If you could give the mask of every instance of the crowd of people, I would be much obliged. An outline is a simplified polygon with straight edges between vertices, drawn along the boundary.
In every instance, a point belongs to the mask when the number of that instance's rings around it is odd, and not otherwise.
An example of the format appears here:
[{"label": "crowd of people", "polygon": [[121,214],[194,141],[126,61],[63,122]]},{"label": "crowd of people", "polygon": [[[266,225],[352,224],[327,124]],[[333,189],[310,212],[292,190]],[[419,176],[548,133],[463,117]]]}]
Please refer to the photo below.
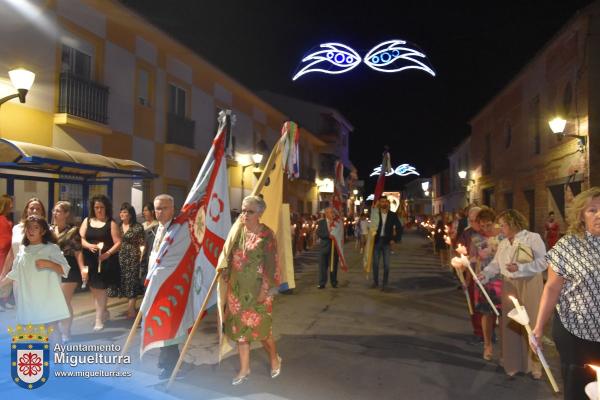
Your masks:
[{"label": "crowd of people", "polygon": [[103,330],[105,321],[110,317],[107,307],[107,297],[125,297],[129,300],[126,317],[133,319],[136,314],[135,303],[138,296],[143,294],[144,269],[142,264],[145,241],[157,224],[153,203],[144,205],[144,225],[137,223],[135,210],[128,202],[121,205],[118,219],[113,218],[112,203],[105,195],[96,195],[89,202],[89,215],[78,225],[72,212],[72,205],[67,201],[57,201],[51,212],[51,221],[46,220],[48,215],[44,203],[38,198],[31,198],[26,202],[19,222],[13,226],[10,216],[13,210],[13,198],[4,194],[0,199],[0,263],[2,270],[0,277],[0,311],[17,306],[17,324],[44,323],[55,325],[61,341],[66,342],[70,341],[73,315],[72,301],[74,293],[80,288],[89,287],[96,309],[94,331]]},{"label": "crowd of people", "polygon": [[[542,235],[532,231],[526,217],[516,210],[510,209],[499,212],[485,206],[472,206],[454,215],[441,215],[421,222],[420,227],[432,239],[435,252],[440,255],[440,265],[445,268],[456,268],[456,273],[461,274],[474,309],[470,321],[475,340],[470,343],[482,345],[482,358],[488,361],[496,360],[510,378],[520,373],[530,374],[533,379],[541,379],[543,374],[542,366],[535,352],[543,346],[544,328],[552,317],[552,337],[560,356],[565,399],[585,399],[584,386],[596,378],[588,364],[600,364],[600,208],[600,187],[593,187],[576,196],[570,206],[568,218],[569,225],[563,236],[553,212],[549,213]],[[511,297],[526,309],[533,327],[533,339],[529,337],[524,327],[507,316],[515,306]],[[463,245],[466,250],[467,262],[488,294],[489,301],[477,285],[469,269],[448,261]],[[494,353],[494,341],[498,348]]]}]

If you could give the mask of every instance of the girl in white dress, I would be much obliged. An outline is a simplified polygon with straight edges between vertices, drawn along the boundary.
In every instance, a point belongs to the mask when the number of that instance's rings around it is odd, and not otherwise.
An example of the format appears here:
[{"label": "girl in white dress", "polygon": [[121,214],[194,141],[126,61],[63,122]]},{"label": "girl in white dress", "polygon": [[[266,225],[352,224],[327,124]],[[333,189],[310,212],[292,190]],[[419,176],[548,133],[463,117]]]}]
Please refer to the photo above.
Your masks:
[{"label": "girl in white dress", "polygon": [[17,323],[25,325],[30,324],[45,324],[55,329],[55,323],[70,316],[68,307],[61,289],[61,276],[67,277],[70,267],[59,247],[55,244],[56,240],[45,220],[39,216],[33,215],[28,217],[24,224],[25,237],[23,239],[23,245],[15,257],[11,270],[0,283],[0,287],[13,282],[18,289],[15,291],[17,296]]}]

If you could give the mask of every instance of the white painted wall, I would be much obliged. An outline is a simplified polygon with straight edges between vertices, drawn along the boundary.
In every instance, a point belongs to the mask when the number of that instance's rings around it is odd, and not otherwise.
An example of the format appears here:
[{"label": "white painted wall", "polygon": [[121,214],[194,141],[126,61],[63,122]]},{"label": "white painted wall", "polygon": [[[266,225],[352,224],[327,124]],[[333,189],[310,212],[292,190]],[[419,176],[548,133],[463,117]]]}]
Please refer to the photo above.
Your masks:
[{"label": "white painted wall", "polygon": [[253,134],[253,120],[247,115],[243,113],[233,109],[233,112],[236,117],[236,123],[232,131],[234,136],[236,139],[236,151],[242,153],[251,153],[254,151]]},{"label": "white painted wall", "polygon": [[135,52],[136,56],[148,62],[153,65],[157,65],[157,50],[156,46],[152,43],[147,41],[143,38],[139,36],[136,36]]},{"label": "white painted wall", "polygon": [[165,143],[166,133],[165,108],[166,78],[166,74],[164,70],[158,69],[156,75],[156,90],[155,97],[156,121],[155,138],[156,142],[161,143]]},{"label": "white painted wall", "polygon": [[214,101],[212,97],[197,87],[192,87],[192,98],[191,117],[195,122],[195,148],[205,154],[209,151],[212,141],[216,133],[215,130],[216,123],[214,119],[216,118]]},{"label": "white painted wall", "polygon": [[134,161],[136,161],[140,163],[149,169],[154,172],[156,170],[155,165],[155,147],[154,142],[141,138],[133,136],[133,141],[132,156]]},{"label": "white painted wall", "polygon": [[95,10],[91,7],[80,1],[68,0],[57,0],[57,14],[63,16],[72,22],[92,32],[98,36],[104,38],[106,37],[106,20],[105,16]]},{"label": "white painted wall", "polygon": [[214,97],[221,102],[231,106],[232,104],[232,94],[231,92],[221,85],[215,82],[214,87]]},{"label": "white painted wall", "polygon": [[109,88],[108,114],[109,118],[109,125],[114,129],[121,132],[129,134],[133,134],[134,119],[134,99],[135,77],[135,56],[124,49],[112,43],[107,41],[105,48],[105,83]]},{"label": "white painted wall", "polygon": [[167,57],[166,64],[167,62],[167,72],[176,77],[189,84],[193,83],[192,82],[192,70],[189,66],[175,58],[171,57]]}]

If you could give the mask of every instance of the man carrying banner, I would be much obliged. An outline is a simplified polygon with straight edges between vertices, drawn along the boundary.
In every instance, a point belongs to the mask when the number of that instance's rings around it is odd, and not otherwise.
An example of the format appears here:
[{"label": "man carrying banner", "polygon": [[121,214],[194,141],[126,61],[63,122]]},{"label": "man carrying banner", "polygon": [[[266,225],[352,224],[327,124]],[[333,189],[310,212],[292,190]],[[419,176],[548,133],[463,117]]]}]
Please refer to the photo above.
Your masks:
[{"label": "man carrying banner", "polygon": [[330,232],[335,222],[334,208],[328,207],[324,211],[325,217],[318,221],[317,231],[317,235],[320,239],[319,260],[319,282],[318,289],[324,289],[327,282],[327,271],[330,270],[330,280],[332,288],[337,288],[338,283],[337,278],[338,260],[339,256]]},{"label": "man carrying banner", "polygon": [[380,257],[382,257],[384,270],[381,290],[385,291],[389,275],[389,266],[390,248],[398,239],[399,235],[402,230],[402,226],[396,213],[390,212],[389,208],[390,202],[386,197],[382,197],[379,201],[379,221],[376,232],[375,239],[372,271],[373,269],[373,281],[372,288],[377,288],[379,280],[378,274]]}]

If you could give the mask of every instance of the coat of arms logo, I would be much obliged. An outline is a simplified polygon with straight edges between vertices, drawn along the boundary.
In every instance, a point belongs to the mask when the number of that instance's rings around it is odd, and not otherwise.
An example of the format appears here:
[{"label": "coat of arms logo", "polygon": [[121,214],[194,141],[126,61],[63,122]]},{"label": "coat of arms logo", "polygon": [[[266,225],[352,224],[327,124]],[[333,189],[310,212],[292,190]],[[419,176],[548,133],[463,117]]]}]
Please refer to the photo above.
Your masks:
[{"label": "coat of arms logo", "polygon": [[25,389],[35,389],[46,383],[49,377],[49,373],[50,355],[48,337],[51,333],[52,329],[48,329],[43,325],[35,326],[30,324],[26,326],[17,325],[15,329],[9,327],[8,330],[11,337],[11,374],[13,382]]}]

